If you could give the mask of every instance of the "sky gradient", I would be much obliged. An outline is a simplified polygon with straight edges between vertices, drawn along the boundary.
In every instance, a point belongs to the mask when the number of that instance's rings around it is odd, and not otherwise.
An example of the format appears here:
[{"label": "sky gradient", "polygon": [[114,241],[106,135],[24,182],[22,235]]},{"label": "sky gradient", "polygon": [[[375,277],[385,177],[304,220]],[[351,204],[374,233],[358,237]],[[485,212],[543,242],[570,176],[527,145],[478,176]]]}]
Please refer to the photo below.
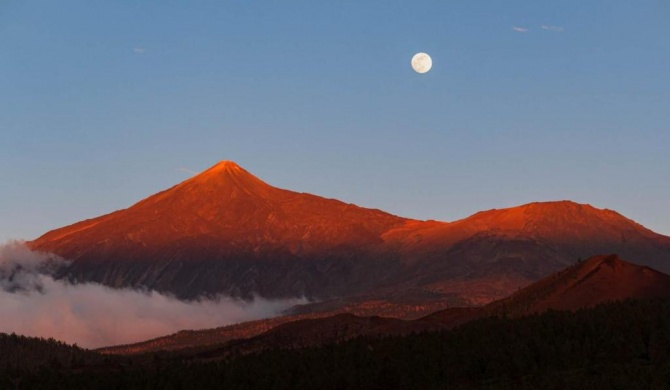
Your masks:
[{"label": "sky gradient", "polygon": [[[569,199],[615,210],[660,233],[670,234],[670,32],[670,4],[667,0],[619,1],[329,1],[55,1],[8,0],[0,2],[0,240],[33,239],[51,229],[120,209],[179,182],[221,160],[233,160],[273,186],[317,194],[418,219],[458,220],[480,210],[513,206],[534,201]],[[413,53],[424,51],[433,57],[433,69],[422,76],[409,67]]]}]

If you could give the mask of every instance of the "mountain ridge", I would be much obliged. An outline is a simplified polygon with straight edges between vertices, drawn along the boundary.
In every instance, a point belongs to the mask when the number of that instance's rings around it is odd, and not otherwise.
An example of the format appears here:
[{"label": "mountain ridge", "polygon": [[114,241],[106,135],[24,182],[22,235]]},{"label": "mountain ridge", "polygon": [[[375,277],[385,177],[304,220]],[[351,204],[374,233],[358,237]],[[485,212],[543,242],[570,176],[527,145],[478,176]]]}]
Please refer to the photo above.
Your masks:
[{"label": "mountain ridge", "polygon": [[153,289],[187,299],[221,294],[249,299],[257,295],[268,298],[306,297],[322,301],[345,297],[364,300],[371,296],[387,296],[391,290],[398,299],[419,301],[430,295],[478,305],[503,297],[517,289],[584,258],[600,253],[615,252],[664,271],[670,271],[670,238],[657,234],[616,212],[570,201],[536,202],[511,208],[487,210],[453,222],[414,220],[306,193],[300,193],[271,186],[231,161],[223,160],[203,172],[121,210],[54,230],[28,243],[31,249],[53,253],[73,262],[57,276],[76,282],[92,281],[115,287],[137,287]]}]

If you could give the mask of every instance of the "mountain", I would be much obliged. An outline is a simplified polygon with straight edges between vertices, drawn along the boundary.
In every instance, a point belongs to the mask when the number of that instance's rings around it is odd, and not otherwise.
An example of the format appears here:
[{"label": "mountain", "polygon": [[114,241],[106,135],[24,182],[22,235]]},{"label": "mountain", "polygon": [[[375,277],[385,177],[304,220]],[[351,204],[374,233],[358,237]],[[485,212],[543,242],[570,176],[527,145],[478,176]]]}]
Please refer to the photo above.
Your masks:
[{"label": "mountain", "polygon": [[335,200],[271,187],[231,161],[222,161],[200,174],[173,187],[143,200],[129,208],[48,232],[30,244],[33,249],[57,254],[74,262],[66,271],[67,277],[76,281],[94,281],[115,287],[142,286],[174,293],[180,297],[193,298],[203,294],[220,294],[248,298],[257,295],[274,298],[304,296],[337,296],[361,290],[398,267],[397,256],[385,247],[380,234],[405,223],[405,219],[377,210],[366,209]]},{"label": "mountain", "polygon": [[618,255],[602,255],[593,257],[575,264],[540,280],[516,292],[508,297],[478,308],[471,308],[465,316],[461,309],[448,309],[439,311],[421,319],[440,323],[456,325],[477,318],[488,316],[498,316],[517,317],[541,313],[548,310],[573,311],[578,309],[591,307],[608,302],[635,299],[670,298],[670,276],[648,267],[634,264],[621,259]]},{"label": "mountain", "polygon": [[409,321],[389,317],[363,316],[346,313],[324,313],[296,316],[286,316],[233,325],[214,329],[181,332],[136,344],[103,348],[98,351],[107,354],[136,354],[166,350],[211,350],[210,355],[221,355],[234,350],[238,352],[253,352],[270,348],[295,348],[337,342],[361,336],[400,335],[418,332],[448,329],[485,317],[520,317],[544,312],[548,310],[573,311],[610,302],[630,299],[643,300],[658,298],[670,298],[670,276],[647,267],[633,264],[623,260],[616,255],[593,257],[566,268],[520,290],[508,297],[481,307],[460,307],[441,310],[421,318]]},{"label": "mountain", "polygon": [[483,211],[464,219],[447,224],[410,222],[385,234],[385,240],[399,243],[403,259],[410,265],[405,274],[406,278],[430,291],[443,294],[460,293],[467,296],[472,304],[481,304],[505,297],[515,290],[585,258],[606,253],[619,253],[622,257],[635,259],[639,264],[651,266],[664,272],[670,272],[670,237],[660,235],[613,211],[567,201],[534,203],[506,209]]},{"label": "mountain", "polygon": [[414,305],[481,305],[506,296],[520,288],[587,257],[612,252],[670,273],[670,238],[655,233],[613,211],[567,201],[536,203],[506,209],[484,211],[455,222],[417,221],[313,195],[285,190],[268,185],[233,162],[223,161],[196,176],[125,209],[49,232],[28,244],[35,250],[53,253],[73,261],[57,275],[75,282],[92,281],[115,287],[143,287],[171,293],[183,298],[221,294],[248,299],[258,295],[267,298],[306,297],[320,302],[300,308],[301,312],[331,311],[341,307],[363,307],[373,300],[398,306],[389,312],[398,312]]},{"label": "mountain", "polygon": [[518,316],[544,312],[549,309],[574,311],[581,308],[590,307],[606,302],[623,300],[632,298],[639,299],[666,298],[670,297],[670,276],[645,266],[640,266],[624,261],[616,255],[596,256],[541,280],[525,288],[505,299],[485,306],[488,313],[503,313],[509,316]]}]

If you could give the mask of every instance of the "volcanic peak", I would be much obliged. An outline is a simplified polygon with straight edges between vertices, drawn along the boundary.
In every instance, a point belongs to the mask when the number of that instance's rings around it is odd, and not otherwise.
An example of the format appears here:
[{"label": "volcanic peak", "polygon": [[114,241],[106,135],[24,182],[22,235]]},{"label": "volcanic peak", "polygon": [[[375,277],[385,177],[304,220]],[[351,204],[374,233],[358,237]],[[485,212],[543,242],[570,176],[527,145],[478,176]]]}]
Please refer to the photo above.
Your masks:
[{"label": "volcanic peak", "polygon": [[586,266],[594,267],[606,265],[614,269],[620,268],[628,264],[617,255],[615,254],[610,254],[612,255],[595,256],[586,260],[585,265]]},{"label": "volcanic peak", "polygon": [[246,171],[239,166],[236,162],[228,160],[221,160],[205,171],[206,172],[210,171],[223,172],[233,172]]},{"label": "volcanic peak", "polygon": [[248,194],[252,194],[263,197],[275,195],[278,189],[266,183],[241,167],[233,161],[223,160],[197,175],[181,183],[175,187],[187,193],[199,192],[206,197],[210,197],[214,194],[222,195],[226,197],[233,193]]},{"label": "volcanic peak", "polygon": [[[616,253],[611,255],[602,255],[592,257],[584,261],[581,268],[578,263],[575,267],[581,269],[581,273],[590,275],[599,272],[607,272],[616,275],[630,273],[634,273],[647,275],[652,274],[664,275],[658,271],[647,266],[633,264],[621,259]],[[612,288],[616,288],[616,283],[614,283]],[[666,279],[670,282],[670,277]]]},{"label": "volcanic peak", "polygon": [[235,176],[240,177],[240,176],[249,178],[253,178],[259,181],[260,180],[234,162],[233,161],[223,160],[202,172],[194,177],[194,179],[210,179],[218,177],[231,177]]}]

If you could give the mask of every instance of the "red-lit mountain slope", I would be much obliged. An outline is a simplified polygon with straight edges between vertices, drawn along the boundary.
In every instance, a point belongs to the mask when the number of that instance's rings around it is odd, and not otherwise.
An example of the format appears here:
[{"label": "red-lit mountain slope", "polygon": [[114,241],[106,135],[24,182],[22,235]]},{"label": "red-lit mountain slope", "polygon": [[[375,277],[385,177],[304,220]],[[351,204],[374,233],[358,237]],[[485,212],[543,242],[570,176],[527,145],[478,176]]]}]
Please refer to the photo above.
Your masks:
[{"label": "red-lit mountain slope", "polygon": [[270,297],[337,295],[359,290],[397,267],[397,256],[388,253],[380,234],[402,224],[407,220],[386,213],[308,194],[289,191],[269,186],[231,161],[223,161],[202,173],[167,190],[152,196],[126,209],[49,232],[31,243],[32,248],[57,254],[75,262],[67,272],[69,277],[81,281],[96,281],[116,287],[141,285],[172,292],[184,297],[218,293],[248,297],[255,293]]},{"label": "red-lit mountain slope", "polygon": [[639,264],[651,266],[664,272],[670,272],[670,238],[653,232],[613,211],[567,201],[535,203],[506,209],[480,212],[469,217],[449,224],[410,222],[385,234],[386,242],[396,242],[408,267],[405,276],[412,284],[419,285],[430,291],[444,293],[460,293],[467,290],[467,297],[474,303],[483,303],[506,296],[517,289],[574,263],[578,260],[605,253],[619,253],[622,257],[635,259]]},{"label": "red-lit mountain slope", "polygon": [[508,209],[485,211],[455,222],[415,221],[317,196],[284,190],[270,186],[233,163],[225,161],[172,188],[152,196],[126,209],[49,232],[28,245],[35,249],[55,253],[74,262],[59,275],[75,281],[96,281],[115,287],[142,286],[190,298],[205,294],[221,294],[249,298],[255,295],[271,298],[303,296],[329,301],[307,309],[331,311],[334,306],[364,304],[372,299],[400,302],[404,305],[448,298],[454,303],[482,304],[506,296],[513,291],[577,261],[598,254],[615,252],[663,271],[670,271],[670,238],[657,234],[614,212],[568,201],[535,203]]}]

